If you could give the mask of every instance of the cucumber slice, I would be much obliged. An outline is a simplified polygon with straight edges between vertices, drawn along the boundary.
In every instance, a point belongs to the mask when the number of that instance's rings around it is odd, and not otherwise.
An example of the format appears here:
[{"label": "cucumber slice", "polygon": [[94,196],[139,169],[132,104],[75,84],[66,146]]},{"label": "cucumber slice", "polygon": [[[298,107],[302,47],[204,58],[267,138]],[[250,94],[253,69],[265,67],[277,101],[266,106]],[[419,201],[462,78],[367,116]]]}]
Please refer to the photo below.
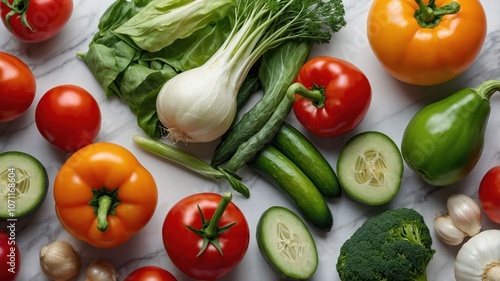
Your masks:
[{"label": "cucumber slice", "polygon": [[45,199],[48,189],[48,176],[45,168],[37,159],[30,155],[23,152],[15,151],[9,151],[0,154],[0,220],[15,219],[21,219],[26,217],[38,209]]},{"label": "cucumber slice", "polygon": [[341,186],[348,196],[358,202],[369,205],[381,205],[390,201],[396,196],[399,191],[404,168],[401,153],[396,144],[386,135],[380,132],[371,131],[367,131],[354,136],[345,144],[340,153],[337,164],[337,175]]},{"label": "cucumber slice", "polygon": [[305,224],[295,213],[284,207],[275,206],[266,210],[258,221],[256,234],[258,247],[265,260],[282,279],[297,280],[302,280],[310,278],[316,271],[318,264],[318,254],[315,242],[309,230]]}]

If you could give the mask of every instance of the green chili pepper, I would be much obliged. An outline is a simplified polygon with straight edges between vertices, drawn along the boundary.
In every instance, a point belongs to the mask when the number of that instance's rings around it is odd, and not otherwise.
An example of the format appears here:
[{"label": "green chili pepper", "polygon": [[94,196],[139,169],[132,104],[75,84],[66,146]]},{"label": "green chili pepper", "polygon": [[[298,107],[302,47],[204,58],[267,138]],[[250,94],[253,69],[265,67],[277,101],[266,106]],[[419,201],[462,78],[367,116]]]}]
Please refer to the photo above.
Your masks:
[{"label": "green chili pepper", "polygon": [[500,80],[488,80],[476,88],[467,88],[460,90],[444,99],[426,106],[422,109],[412,118],[404,131],[401,148],[403,157],[407,165],[414,171],[427,183],[434,186],[446,186],[454,184],[464,178],[473,169],[480,157],[483,149],[485,131],[491,108],[489,100],[492,94],[500,90]]}]

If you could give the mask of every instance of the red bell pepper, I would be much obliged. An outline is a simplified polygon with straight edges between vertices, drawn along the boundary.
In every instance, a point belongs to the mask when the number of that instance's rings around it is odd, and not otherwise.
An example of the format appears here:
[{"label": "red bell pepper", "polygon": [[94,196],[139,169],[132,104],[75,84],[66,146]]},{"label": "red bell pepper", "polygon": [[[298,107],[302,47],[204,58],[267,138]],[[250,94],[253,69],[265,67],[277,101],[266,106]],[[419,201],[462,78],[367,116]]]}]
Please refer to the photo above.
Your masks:
[{"label": "red bell pepper", "polygon": [[310,131],[315,134],[324,137],[332,137],[344,134],[355,128],[365,117],[371,102],[371,87],[367,78],[361,70],[351,63],[337,58],[331,57],[323,56],[314,58],[305,63],[301,68],[294,84],[296,96],[296,100],[293,105],[293,110],[298,121]]}]

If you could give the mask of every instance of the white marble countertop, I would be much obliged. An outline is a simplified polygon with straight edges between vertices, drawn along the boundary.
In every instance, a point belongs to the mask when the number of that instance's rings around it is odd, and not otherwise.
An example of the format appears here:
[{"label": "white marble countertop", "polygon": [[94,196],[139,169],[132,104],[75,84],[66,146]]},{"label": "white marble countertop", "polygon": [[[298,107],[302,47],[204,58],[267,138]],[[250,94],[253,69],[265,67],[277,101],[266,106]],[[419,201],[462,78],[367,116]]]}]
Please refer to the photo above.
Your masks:
[{"label": "white marble countertop", "polygon": [[[75,54],[87,51],[89,42],[96,31],[99,18],[113,0],[91,1],[75,0],[73,16],[60,34],[48,41],[36,44],[24,44],[13,38],[2,25],[0,29],[0,50],[16,55],[29,65],[37,79],[37,93],[33,106],[20,118],[8,123],[0,123],[0,151],[21,150],[38,158],[46,166],[51,184],[57,172],[69,155],[55,149],[39,135],[34,120],[35,104],[48,89],[61,84],[74,84],[85,88],[98,100],[102,114],[102,127],[97,140],[117,143],[129,149],[154,176],[159,188],[159,202],[153,218],[144,229],[124,244],[112,249],[98,249],[72,238],[62,227],[55,214],[51,186],[47,197],[38,212],[17,224],[16,237],[22,256],[22,267],[18,281],[39,281],[47,279],[41,272],[38,262],[38,254],[41,247],[55,240],[66,240],[73,244],[82,257],[82,270],[76,280],[84,280],[85,267],[96,258],[109,260],[117,269],[122,279],[136,268],[147,265],[159,266],[171,271],[179,281],[191,280],[176,269],[167,256],[161,240],[161,227],[165,216],[172,205],[185,196],[202,191],[220,192],[229,188],[226,184],[208,180],[169,162],[160,160],[141,149],[132,142],[131,135],[141,132],[127,106],[119,100],[106,98],[102,89],[85,65]],[[500,79],[500,0],[482,0],[488,19],[487,37],[481,53],[476,62],[462,75],[447,83],[432,87],[412,86],[396,81],[384,71],[371,50],[366,37],[365,24],[371,0],[345,0],[347,26],[334,36],[330,44],[314,47],[310,56],[326,55],[338,57],[354,63],[366,74],[372,86],[373,94],[372,104],[364,121],[353,131],[342,137],[323,139],[307,134],[334,166],[341,147],[353,135],[363,131],[374,130],[384,132],[399,145],[407,122],[423,106],[467,86],[474,87],[487,79]],[[319,250],[320,263],[312,281],[339,280],[335,267],[341,245],[369,216],[384,209],[400,207],[411,207],[423,214],[428,225],[433,231],[433,219],[446,211],[446,198],[453,193],[467,194],[477,201],[477,188],[482,177],[491,167],[500,163],[500,147],[498,132],[500,125],[500,98],[494,95],[491,100],[492,110],[486,132],[483,154],[473,171],[462,181],[452,186],[439,188],[426,185],[406,165],[400,192],[394,200],[385,206],[371,207],[356,203],[344,196],[327,201],[336,221],[330,233],[312,231]],[[245,213],[250,225],[251,239],[248,251],[240,265],[222,280],[254,281],[278,279],[259,253],[255,238],[255,227],[260,216],[269,206],[280,205],[296,210],[289,200],[273,186],[249,170],[243,169],[244,182],[251,190],[251,197],[234,196],[233,200]],[[453,265],[459,246],[445,246],[433,233],[435,254],[428,267],[428,279],[437,281],[454,280]],[[184,146],[186,150],[204,159],[210,159],[215,143]],[[483,229],[500,228],[483,217]],[[291,114],[288,121],[303,130]]]}]

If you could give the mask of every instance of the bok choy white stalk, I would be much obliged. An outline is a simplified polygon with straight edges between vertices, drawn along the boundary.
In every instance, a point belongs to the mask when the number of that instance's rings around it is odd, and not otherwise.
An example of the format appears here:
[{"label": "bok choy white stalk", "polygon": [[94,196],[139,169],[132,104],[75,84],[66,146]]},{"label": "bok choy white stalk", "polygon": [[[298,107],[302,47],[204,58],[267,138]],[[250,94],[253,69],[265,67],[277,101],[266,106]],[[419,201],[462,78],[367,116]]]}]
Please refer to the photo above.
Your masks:
[{"label": "bok choy white stalk", "polygon": [[266,51],[277,46],[286,40],[309,40],[314,43],[325,43],[329,41],[333,32],[337,32],[345,24],[344,17],[344,9],[341,0],[234,0],[234,26],[226,41],[210,59],[200,66],[181,73],[166,82],[162,88],[157,98],[156,107],[159,119],[167,131],[167,137],[173,141],[194,142],[207,142],[215,140],[224,134],[232,123],[236,113],[236,99],[238,91],[252,66]]}]

